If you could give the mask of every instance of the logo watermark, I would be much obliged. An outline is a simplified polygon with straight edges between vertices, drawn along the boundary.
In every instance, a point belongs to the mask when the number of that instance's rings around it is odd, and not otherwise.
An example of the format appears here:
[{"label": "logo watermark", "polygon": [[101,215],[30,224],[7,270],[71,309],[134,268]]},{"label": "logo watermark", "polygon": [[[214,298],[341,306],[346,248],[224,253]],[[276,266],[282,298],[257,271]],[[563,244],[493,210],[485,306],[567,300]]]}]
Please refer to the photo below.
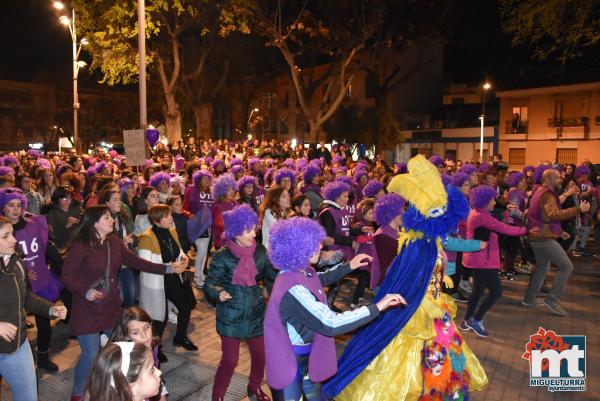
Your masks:
[{"label": "logo watermark", "polygon": [[561,336],[550,330],[540,327],[537,333],[533,334],[525,347],[525,352],[521,358],[528,360],[530,365],[530,386],[540,386],[547,387],[548,391],[586,391],[586,337],[582,335]]}]

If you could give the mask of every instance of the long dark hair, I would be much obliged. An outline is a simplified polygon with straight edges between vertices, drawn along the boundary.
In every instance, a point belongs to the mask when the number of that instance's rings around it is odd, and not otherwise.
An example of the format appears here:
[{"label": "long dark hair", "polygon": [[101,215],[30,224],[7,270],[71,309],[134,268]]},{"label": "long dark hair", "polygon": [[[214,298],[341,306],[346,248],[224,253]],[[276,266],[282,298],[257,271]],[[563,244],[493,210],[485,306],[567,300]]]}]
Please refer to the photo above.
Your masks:
[{"label": "long dark hair", "polygon": [[67,249],[75,243],[80,242],[89,247],[94,248],[100,244],[100,238],[94,224],[98,222],[103,215],[110,214],[110,211],[106,205],[94,205],[86,208],[83,217],[82,221],[74,232]]},{"label": "long dark hair", "polygon": [[270,188],[267,192],[264,199],[259,208],[259,214],[261,223],[264,219],[265,213],[268,208],[272,211],[273,215],[279,218],[286,217],[282,215],[282,211],[279,204],[279,200],[283,192],[287,191],[284,187],[279,185],[275,185]]},{"label": "long dark hair", "polygon": [[141,203],[140,201],[140,207],[138,211],[138,214],[142,215],[147,214],[148,210],[148,209],[147,205],[145,201],[150,193],[153,191],[157,191],[158,192],[157,188],[152,186],[146,186],[146,187],[142,189],[140,197],[142,201]]},{"label": "long dark hair", "polygon": [[[132,341],[129,336],[128,328],[128,324],[133,321],[136,321],[148,323],[152,326],[152,319],[144,309],[138,306],[133,306],[123,310],[118,318],[111,335],[110,340],[114,342],[119,341]],[[156,341],[159,338],[155,338]]]},{"label": "long dark hair", "polygon": [[135,344],[130,355],[130,362],[126,377],[121,371],[122,355],[122,350],[118,345],[111,343],[101,349],[92,366],[89,377],[84,390],[84,400],[89,401],[133,401],[133,395],[130,388],[130,384],[137,381],[148,359],[149,350],[142,344]]}]

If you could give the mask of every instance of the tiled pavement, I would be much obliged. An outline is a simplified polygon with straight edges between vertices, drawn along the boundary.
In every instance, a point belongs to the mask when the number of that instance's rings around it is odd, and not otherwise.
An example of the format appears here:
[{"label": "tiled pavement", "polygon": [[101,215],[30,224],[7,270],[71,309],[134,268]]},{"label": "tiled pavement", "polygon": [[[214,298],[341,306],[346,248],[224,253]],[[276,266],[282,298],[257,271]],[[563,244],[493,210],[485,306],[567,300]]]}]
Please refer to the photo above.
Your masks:
[{"label": "tiled pavement", "polygon": [[[575,260],[575,271],[569,282],[562,304],[571,315],[564,318],[553,316],[544,306],[528,309],[518,305],[527,283],[527,276],[518,276],[514,282],[503,282],[504,296],[485,317],[485,323],[491,335],[485,339],[477,337],[471,332],[464,334],[465,339],[483,364],[491,383],[481,392],[471,394],[471,401],[518,401],[600,400],[600,299],[600,260],[582,257]],[[570,392],[559,392],[551,393],[542,388],[529,387],[529,370],[527,362],[521,358],[526,343],[540,326],[564,335],[574,335],[583,334],[587,336],[587,391],[578,393]],[[171,333],[174,326],[170,325],[165,334],[165,347],[173,362],[165,374],[167,386],[171,383],[172,395],[169,400],[205,400],[210,392],[210,377],[220,358],[220,340],[215,331],[215,313],[201,301],[193,314],[189,337],[201,348],[196,354],[173,349],[170,343]],[[66,374],[61,375],[64,386],[68,386],[68,376],[78,357],[79,349],[75,340],[69,339],[64,324],[56,328],[52,347],[54,360]],[[227,399],[240,400],[245,389],[245,380],[250,368],[250,359],[246,346],[242,345],[239,363],[232,387],[234,393]],[[59,394],[56,377],[43,373],[40,378],[40,401],[56,401],[64,399]],[[342,303],[349,295],[349,287],[342,288],[338,306],[343,307]],[[10,400],[8,392],[4,386],[0,400]],[[348,336],[338,338],[338,348],[342,348]],[[464,314],[464,304],[459,304],[458,318]],[[36,337],[33,330],[29,337]]]}]

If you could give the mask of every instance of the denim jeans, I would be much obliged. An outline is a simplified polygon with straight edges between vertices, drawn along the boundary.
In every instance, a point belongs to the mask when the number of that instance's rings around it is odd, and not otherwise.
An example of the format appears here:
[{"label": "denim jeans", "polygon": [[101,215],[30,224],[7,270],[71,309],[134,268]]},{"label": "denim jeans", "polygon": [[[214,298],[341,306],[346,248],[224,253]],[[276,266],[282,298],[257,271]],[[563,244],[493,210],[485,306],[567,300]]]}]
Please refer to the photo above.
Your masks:
[{"label": "denim jeans", "polygon": [[272,397],[273,401],[299,401],[303,400],[310,401],[322,401],[323,399],[321,383],[312,382],[309,378],[308,371],[308,365],[309,355],[296,355],[297,371],[295,378],[288,386],[283,389],[275,389],[271,388]]},{"label": "denim jeans", "polygon": [[118,282],[121,294],[121,298],[123,303],[123,307],[126,308],[130,307],[134,305],[138,295],[136,282],[137,278],[136,273],[131,269],[126,267],[122,267],[119,273]]},{"label": "denim jeans", "polygon": [[82,395],[89,374],[94,360],[99,352],[100,348],[100,335],[103,333],[109,337],[110,337],[112,330],[106,330],[101,332],[77,336],[81,350],[80,357],[75,367],[72,395]]},{"label": "denim jeans", "polygon": [[37,380],[35,370],[34,362],[30,345],[26,339],[15,354],[0,354],[0,374],[9,386],[14,401],[38,401],[37,388]]}]

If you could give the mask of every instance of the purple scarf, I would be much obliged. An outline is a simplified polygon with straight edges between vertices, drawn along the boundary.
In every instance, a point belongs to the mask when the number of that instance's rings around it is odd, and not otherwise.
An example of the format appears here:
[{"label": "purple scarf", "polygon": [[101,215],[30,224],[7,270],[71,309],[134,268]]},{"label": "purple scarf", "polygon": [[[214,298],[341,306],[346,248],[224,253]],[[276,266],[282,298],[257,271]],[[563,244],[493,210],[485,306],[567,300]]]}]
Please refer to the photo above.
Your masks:
[{"label": "purple scarf", "polygon": [[254,255],[256,248],[256,241],[250,247],[243,247],[239,245],[232,240],[227,240],[227,246],[234,256],[238,258],[239,260],[233,273],[232,284],[242,286],[252,286],[256,285],[256,276],[258,273],[254,259]]}]

